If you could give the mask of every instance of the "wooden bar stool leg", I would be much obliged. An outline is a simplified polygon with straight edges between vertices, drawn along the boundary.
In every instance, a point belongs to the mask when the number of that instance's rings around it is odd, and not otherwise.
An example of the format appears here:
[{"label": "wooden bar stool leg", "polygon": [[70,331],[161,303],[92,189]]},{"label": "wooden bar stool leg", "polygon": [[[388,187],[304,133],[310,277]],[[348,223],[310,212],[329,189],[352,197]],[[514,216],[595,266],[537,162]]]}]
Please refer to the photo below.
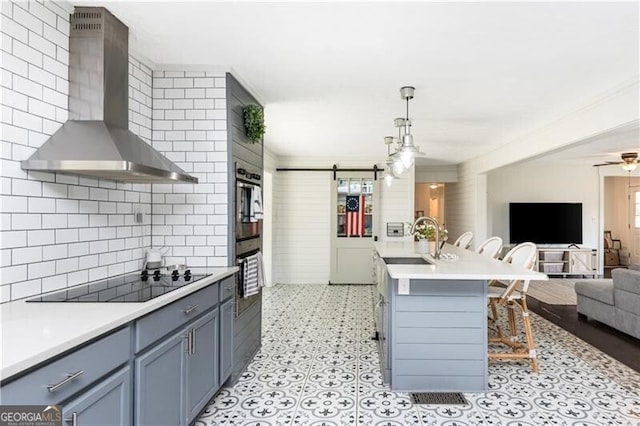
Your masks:
[{"label": "wooden bar stool leg", "polygon": [[538,371],[538,363],[533,332],[530,321],[530,316],[528,310],[525,299],[522,302],[522,310],[523,322],[527,343],[528,354],[532,364],[532,371],[537,374]]}]

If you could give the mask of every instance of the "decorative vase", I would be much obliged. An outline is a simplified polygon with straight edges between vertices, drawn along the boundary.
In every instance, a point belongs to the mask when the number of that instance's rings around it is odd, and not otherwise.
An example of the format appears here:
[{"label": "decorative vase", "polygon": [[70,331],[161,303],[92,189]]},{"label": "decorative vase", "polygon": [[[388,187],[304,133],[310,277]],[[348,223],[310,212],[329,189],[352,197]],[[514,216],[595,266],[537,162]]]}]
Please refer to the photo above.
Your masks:
[{"label": "decorative vase", "polygon": [[430,252],[430,245],[428,240],[424,239],[418,239],[416,250],[417,253],[425,254],[429,254]]}]

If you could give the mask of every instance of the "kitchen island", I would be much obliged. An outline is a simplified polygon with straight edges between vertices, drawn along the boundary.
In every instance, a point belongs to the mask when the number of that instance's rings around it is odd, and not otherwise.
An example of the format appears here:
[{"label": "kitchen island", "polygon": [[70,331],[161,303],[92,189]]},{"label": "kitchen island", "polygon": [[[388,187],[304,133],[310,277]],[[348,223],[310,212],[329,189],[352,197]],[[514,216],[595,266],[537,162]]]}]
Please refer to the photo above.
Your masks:
[{"label": "kitchen island", "polygon": [[411,392],[475,392],[488,390],[487,285],[492,278],[507,281],[515,279],[530,280],[547,280],[546,275],[482,256],[472,251],[449,245],[443,247],[443,259],[436,259],[416,252],[416,242],[375,242],[376,257],[377,295],[375,318],[383,381],[390,383],[392,390]]}]

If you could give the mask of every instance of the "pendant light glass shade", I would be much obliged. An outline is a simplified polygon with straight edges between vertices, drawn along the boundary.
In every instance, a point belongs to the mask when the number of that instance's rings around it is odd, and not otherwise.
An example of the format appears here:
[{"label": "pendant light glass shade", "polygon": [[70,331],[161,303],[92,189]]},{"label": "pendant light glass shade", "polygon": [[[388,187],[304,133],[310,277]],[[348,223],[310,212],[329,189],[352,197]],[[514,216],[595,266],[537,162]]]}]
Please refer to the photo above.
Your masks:
[{"label": "pendant light glass shade", "polygon": [[634,162],[630,163],[625,163],[620,166],[626,171],[631,172],[635,170],[637,166],[637,163]]}]

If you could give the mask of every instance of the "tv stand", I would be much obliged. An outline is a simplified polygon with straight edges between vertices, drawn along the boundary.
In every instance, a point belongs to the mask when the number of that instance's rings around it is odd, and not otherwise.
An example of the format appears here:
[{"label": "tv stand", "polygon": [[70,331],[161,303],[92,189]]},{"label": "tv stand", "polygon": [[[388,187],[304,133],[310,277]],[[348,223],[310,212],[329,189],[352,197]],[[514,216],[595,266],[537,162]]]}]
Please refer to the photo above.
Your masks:
[{"label": "tv stand", "polygon": [[540,246],[537,250],[537,255],[536,270],[549,275],[559,275],[565,277],[569,275],[591,275],[595,278],[597,275],[597,250],[590,248],[576,248],[572,245],[569,247],[548,247]]}]

